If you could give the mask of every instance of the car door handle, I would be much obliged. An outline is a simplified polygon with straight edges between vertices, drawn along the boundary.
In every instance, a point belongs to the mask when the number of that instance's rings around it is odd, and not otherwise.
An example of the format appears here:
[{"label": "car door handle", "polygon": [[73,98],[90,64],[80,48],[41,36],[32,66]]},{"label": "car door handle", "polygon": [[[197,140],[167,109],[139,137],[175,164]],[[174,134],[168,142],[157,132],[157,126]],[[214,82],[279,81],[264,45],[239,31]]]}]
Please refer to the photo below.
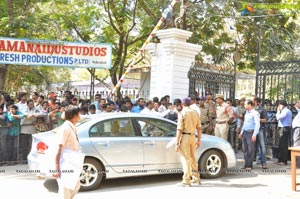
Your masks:
[{"label": "car door handle", "polygon": [[98,145],[108,147],[110,146],[110,143],[108,142],[99,142]]},{"label": "car door handle", "polygon": [[145,144],[143,145],[150,145],[153,146],[158,144],[154,141],[148,141],[143,143]]}]

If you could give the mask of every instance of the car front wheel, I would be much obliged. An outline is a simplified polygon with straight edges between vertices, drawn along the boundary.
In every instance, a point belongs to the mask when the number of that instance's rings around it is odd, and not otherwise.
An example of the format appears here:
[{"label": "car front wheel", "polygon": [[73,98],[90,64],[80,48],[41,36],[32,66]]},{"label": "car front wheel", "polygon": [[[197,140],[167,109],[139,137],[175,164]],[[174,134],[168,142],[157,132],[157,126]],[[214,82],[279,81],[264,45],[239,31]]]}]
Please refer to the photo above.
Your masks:
[{"label": "car front wheel", "polygon": [[95,160],[94,159],[86,158],[83,165],[83,170],[80,176],[81,191],[86,191],[93,190],[99,187],[104,175],[104,171],[100,164]]},{"label": "car front wheel", "polygon": [[225,171],[225,161],[222,156],[221,153],[216,150],[210,150],[206,152],[205,152],[199,161],[199,170],[202,177],[209,179],[216,178],[221,176],[224,175]]}]

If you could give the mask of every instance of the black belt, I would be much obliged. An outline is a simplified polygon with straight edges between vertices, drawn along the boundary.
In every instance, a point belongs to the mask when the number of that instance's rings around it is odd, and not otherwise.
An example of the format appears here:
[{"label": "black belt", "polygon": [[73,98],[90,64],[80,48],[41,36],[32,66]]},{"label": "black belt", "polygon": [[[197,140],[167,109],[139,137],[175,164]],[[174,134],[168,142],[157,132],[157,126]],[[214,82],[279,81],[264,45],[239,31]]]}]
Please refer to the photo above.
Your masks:
[{"label": "black belt", "polygon": [[243,132],[249,133],[253,133],[255,131],[253,130],[246,130]]},{"label": "black belt", "polygon": [[192,133],[182,132],[183,135],[194,135],[194,133]]}]

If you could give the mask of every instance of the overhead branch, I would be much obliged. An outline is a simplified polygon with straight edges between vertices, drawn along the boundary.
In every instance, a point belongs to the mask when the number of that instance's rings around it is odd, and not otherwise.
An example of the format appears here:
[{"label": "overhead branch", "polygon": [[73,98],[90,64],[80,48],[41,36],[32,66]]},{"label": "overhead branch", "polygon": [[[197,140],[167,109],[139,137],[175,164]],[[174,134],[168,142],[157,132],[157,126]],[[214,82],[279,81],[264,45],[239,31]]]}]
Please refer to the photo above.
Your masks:
[{"label": "overhead branch", "polygon": [[129,42],[128,41],[128,45],[131,45],[135,43],[140,40],[147,38],[149,35],[147,34],[148,35],[144,35],[140,36]]},{"label": "overhead branch", "polygon": [[111,0],[108,1],[106,5],[106,1],[104,0],[102,0],[106,13],[107,12],[110,23],[109,23],[116,32],[120,35],[121,35],[121,31],[118,29],[114,23],[114,19],[113,21],[112,16],[110,9],[110,4],[111,6],[110,2]]},{"label": "overhead branch", "polygon": [[76,33],[80,38],[82,41],[87,42],[83,35],[82,35],[75,24],[75,23],[72,22],[72,26]]},{"label": "overhead branch", "polygon": [[138,0],[136,0],[135,3],[134,9],[133,10],[132,25],[128,30],[127,33],[127,37],[131,31],[132,31],[136,24],[135,20],[136,16],[136,11],[138,4]]},{"label": "overhead branch", "polygon": [[139,2],[142,8],[147,14],[148,16],[152,18],[153,21],[158,21],[159,19],[151,10],[146,4],[144,0],[140,0]]},{"label": "overhead branch", "polygon": [[[107,78],[107,74],[105,77],[101,79],[97,76],[95,76],[95,79],[102,83],[105,87],[109,89],[113,89],[110,85],[103,81]],[[92,68],[87,68],[87,69],[91,75],[93,73],[91,69]]]}]

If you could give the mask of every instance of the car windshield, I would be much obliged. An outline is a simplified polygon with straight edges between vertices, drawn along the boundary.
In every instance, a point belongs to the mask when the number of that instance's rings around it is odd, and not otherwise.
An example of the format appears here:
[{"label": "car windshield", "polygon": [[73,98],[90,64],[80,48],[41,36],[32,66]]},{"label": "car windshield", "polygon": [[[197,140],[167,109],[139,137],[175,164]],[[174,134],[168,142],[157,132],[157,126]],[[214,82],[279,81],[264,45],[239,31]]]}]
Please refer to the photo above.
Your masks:
[{"label": "car windshield", "polygon": [[78,123],[76,123],[76,125],[77,127],[85,123],[86,122],[91,120],[93,118],[90,117],[81,115],[80,117],[80,121],[79,119]]}]

